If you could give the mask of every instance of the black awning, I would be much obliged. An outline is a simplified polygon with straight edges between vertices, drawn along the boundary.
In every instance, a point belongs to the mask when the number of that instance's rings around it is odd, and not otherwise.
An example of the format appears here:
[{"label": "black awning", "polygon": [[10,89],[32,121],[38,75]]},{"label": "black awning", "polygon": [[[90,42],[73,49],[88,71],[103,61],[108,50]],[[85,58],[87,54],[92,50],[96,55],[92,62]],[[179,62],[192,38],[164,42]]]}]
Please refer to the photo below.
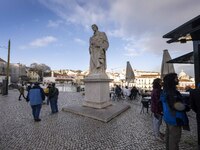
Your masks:
[{"label": "black awning", "polygon": [[190,64],[194,64],[194,59],[193,52],[192,52],[185,54],[176,58],[172,59],[168,61],[166,62],[168,63],[175,63]]},{"label": "black awning", "polygon": [[163,38],[169,38],[171,39],[166,42],[168,43],[178,42],[185,43],[187,41],[191,41],[200,40],[200,15],[196,17],[180,26],[168,33],[163,36]]}]

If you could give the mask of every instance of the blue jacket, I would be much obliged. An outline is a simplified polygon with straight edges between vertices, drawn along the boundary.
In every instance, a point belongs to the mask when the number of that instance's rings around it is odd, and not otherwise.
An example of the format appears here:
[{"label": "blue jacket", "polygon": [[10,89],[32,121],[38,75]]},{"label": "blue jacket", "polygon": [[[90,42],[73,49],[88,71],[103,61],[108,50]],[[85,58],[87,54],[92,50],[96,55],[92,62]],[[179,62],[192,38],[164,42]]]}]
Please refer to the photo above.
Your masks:
[{"label": "blue jacket", "polygon": [[42,104],[43,100],[45,99],[45,95],[43,89],[39,86],[35,86],[29,90],[28,95],[28,100],[30,101],[30,105],[35,105]]},{"label": "blue jacket", "polygon": [[179,111],[174,109],[172,110],[169,106],[167,100],[167,94],[163,91],[161,94],[160,98],[162,103],[163,109],[163,118],[166,123],[170,125],[179,126],[184,126],[189,124],[188,118],[186,112],[187,111]]}]

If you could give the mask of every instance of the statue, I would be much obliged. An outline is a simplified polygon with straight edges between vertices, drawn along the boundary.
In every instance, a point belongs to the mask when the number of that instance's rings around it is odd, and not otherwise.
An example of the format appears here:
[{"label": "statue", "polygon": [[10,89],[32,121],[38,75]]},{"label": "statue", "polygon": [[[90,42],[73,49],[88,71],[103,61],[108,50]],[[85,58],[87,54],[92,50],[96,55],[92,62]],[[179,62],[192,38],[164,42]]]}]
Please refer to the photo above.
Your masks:
[{"label": "statue", "polygon": [[105,33],[103,32],[98,31],[98,29],[97,25],[94,24],[91,26],[94,32],[94,34],[90,39],[89,54],[90,52],[90,64],[89,75],[96,74],[100,74],[105,73],[106,67],[106,50],[108,49],[109,45],[107,37]]}]

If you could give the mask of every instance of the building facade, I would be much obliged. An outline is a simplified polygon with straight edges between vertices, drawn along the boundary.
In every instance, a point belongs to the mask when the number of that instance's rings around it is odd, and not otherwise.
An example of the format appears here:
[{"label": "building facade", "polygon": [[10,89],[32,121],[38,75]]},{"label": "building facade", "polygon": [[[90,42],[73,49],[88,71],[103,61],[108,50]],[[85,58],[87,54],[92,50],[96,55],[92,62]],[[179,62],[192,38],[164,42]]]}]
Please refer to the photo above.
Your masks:
[{"label": "building facade", "polygon": [[195,82],[194,78],[193,78],[188,75],[182,70],[179,74],[178,76],[179,80],[178,90],[179,89],[181,91],[186,91],[186,90],[191,88],[194,89],[195,87]]},{"label": "building facade", "polygon": [[[128,85],[130,88],[134,86],[135,86],[139,89],[151,91],[152,89],[152,84],[154,79],[159,78],[160,78],[160,73],[158,72],[146,71],[142,71],[134,70],[135,78],[133,81],[128,84],[125,79],[126,75],[126,70],[124,69],[122,70],[117,72],[109,71],[107,73],[108,77],[114,81],[110,82],[110,84],[111,88],[115,86],[116,84],[122,86],[120,87],[124,87]],[[84,84],[83,79],[88,75],[89,71],[84,71],[76,70],[78,71],[66,69],[64,70],[52,70],[49,74],[48,76],[44,76],[43,81],[44,82],[48,83],[49,82],[66,83],[70,83],[78,85],[82,85]],[[19,83],[23,81],[24,81],[24,77],[28,77],[30,82],[31,81],[38,81],[39,77],[38,73],[29,69],[24,65],[19,63],[15,63],[10,64],[10,82],[13,83]],[[195,88],[194,78],[188,76],[185,72],[181,71],[178,75],[179,81],[178,89],[182,91],[187,90],[185,89],[189,87],[191,88]],[[7,64],[4,60],[0,58],[0,83],[2,83],[2,80],[6,78],[6,70]]]}]

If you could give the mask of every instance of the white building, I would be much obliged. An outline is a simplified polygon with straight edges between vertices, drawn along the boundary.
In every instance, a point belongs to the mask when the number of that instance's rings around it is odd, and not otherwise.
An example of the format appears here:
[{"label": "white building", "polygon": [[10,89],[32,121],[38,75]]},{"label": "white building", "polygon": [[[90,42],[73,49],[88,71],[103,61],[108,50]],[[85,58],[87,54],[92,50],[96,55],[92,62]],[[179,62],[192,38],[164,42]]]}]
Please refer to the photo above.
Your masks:
[{"label": "white building", "polygon": [[27,76],[26,67],[25,65],[18,63],[12,63],[10,66],[10,70],[11,82],[18,83],[16,82],[21,82],[22,78],[25,76]]},{"label": "white building", "polygon": [[195,82],[194,78],[193,78],[188,75],[182,70],[179,74],[178,76],[179,80],[179,85],[178,86],[179,90],[183,90],[183,92],[186,88],[190,87],[191,88],[195,88]]},{"label": "white building", "polygon": [[[87,74],[88,74],[88,70],[86,71],[76,71],[65,69],[67,70],[56,70],[52,71],[50,76],[48,77],[44,77],[42,81],[47,83],[50,82],[74,83],[78,85],[80,85],[84,84],[82,81]],[[130,82],[128,86],[131,87],[135,86],[140,89],[145,90],[152,90],[152,84],[154,79],[159,78],[160,78],[160,72],[144,71],[142,71],[134,70],[135,78],[133,82]],[[110,71],[112,72],[107,72],[108,77],[114,81],[110,82],[110,87],[114,87],[115,84],[122,86],[120,87],[124,87],[128,84],[125,81],[126,72],[124,68],[123,70],[116,72]],[[194,78],[192,78],[182,71],[181,72],[178,76],[179,78],[179,84],[178,89],[183,90],[185,90],[185,87],[188,86],[194,88]],[[29,76],[36,77],[37,79],[37,75],[34,74],[30,75],[29,73]]]},{"label": "white building", "polygon": [[[145,90],[152,90],[152,83],[155,78],[160,78],[160,73],[158,72],[144,71],[140,71],[134,70],[135,78],[133,82],[130,82],[128,86],[131,87],[136,86],[138,88]],[[125,87],[127,84],[125,80],[126,72],[127,71],[123,70],[120,72],[116,73],[112,72],[111,74],[111,72],[107,72],[107,73],[109,77],[109,78],[113,79],[113,82],[110,83],[110,86],[113,87],[114,87],[115,84],[122,86],[120,87]]]},{"label": "white building", "polygon": [[142,71],[137,71],[136,76],[137,74],[135,81],[135,86],[138,88],[145,90],[152,90],[152,84],[154,79],[159,78],[160,78],[160,73],[158,72]]},{"label": "white building", "polygon": [[6,61],[0,58],[0,83],[4,82],[2,81],[6,79]]},{"label": "white building", "polygon": [[[160,74],[159,72],[145,71],[140,71],[134,70],[135,78],[134,82],[129,83],[129,87],[135,86],[140,89],[147,90],[152,90],[152,84],[154,79],[159,78],[160,78]],[[192,78],[185,73],[186,72],[181,71],[179,75],[178,73],[179,82],[178,89],[180,90],[184,90],[188,87],[195,88],[195,83],[194,78]],[[113,79],[113,83],[112,81],[109,86],[114,87],[115,84],[120,85],[122,87],[123,87],[128,84],[125,81],[125,72],[123,69],[121,72],[115,73],[107,72],[108,76],[112,79]]]}]

